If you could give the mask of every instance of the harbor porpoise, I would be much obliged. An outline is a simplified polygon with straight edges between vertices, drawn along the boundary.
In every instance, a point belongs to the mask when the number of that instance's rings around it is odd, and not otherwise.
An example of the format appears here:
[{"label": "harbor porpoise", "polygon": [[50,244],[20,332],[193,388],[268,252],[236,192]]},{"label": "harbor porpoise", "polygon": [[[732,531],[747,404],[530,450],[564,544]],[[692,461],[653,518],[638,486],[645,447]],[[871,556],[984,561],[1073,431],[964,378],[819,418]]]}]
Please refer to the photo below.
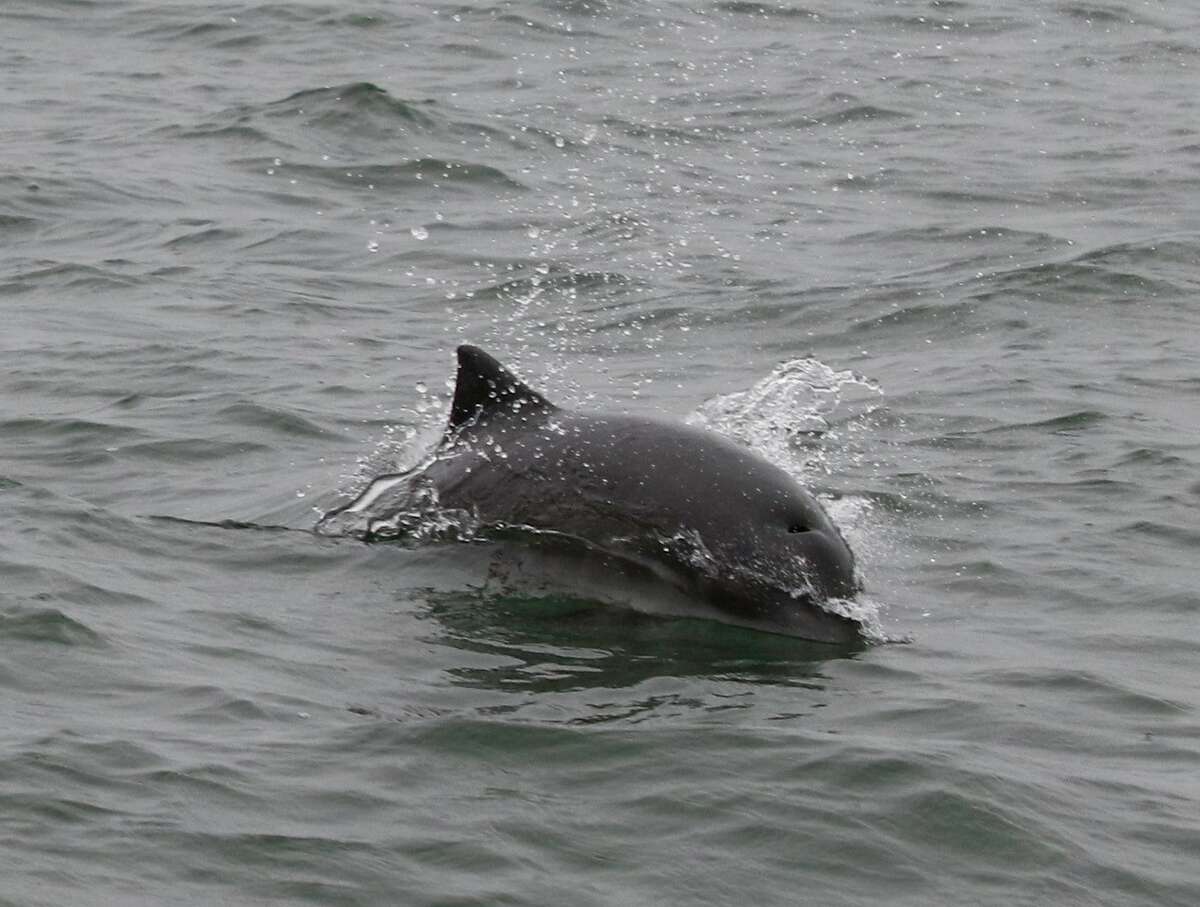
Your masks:
[{"label": "harbor porpoise", "polygon": [[669,589],[675,600],[693,603],[699,615],[821,642],[845,644],[862,641],[863,624],[829,606],[861,591],[853,554],[819,502],[788,473],[739,444],[709,430],[643,416],[579,412],[554,405],[478,347],[459,346],[457,381],[445,435],[431,458],[408,474],[378,477],[353,503],[328,515],[374,512],[386,490],[423,488],[436,513],[460,512],[477,526],[509,538],[524,532],[537,548],[558,547],[589,569],[567,570],[568,579],[587,583],[601,571],[619,584],[635,573]]}]

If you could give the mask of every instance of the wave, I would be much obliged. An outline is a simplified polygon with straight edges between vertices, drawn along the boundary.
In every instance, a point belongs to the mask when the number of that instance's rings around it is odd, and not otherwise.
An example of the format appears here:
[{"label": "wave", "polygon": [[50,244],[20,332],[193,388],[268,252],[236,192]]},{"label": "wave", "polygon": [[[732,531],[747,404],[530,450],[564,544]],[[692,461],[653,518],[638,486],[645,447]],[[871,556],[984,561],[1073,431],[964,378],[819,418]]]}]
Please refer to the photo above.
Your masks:
[{"label": "wave", "polygon": [[103,636],[82,622],[54,608],[21,608],[0,614],[0,636],[7,642],[15,640],[39,643],[49,643],[68,646],[101,647],[107,644]]},{"label": "wave", "polygon": [[180,235],[164,241],[161,245],[162,248],[172,250],[181,250],[190,247],[221,243],[239,239],[243,231],[204,225],[201,229],[195,230]]},{"label": "wave", "polygon": [[40,221],[32,217],[8,214],[0,214],[0,236],[12,236],[18,234],[33,232],[40,226]]},{"label": "wave", "polygon": [[269,103],[259,108],[264,115],[272,117],[305,116],[307,128],[343,130],[348,127],[358,129],[365,127],[385,125],[390,127],[401,126],[430,130],[439,126],[439,119],[429,112],[437,106],[434,100],[408,101],[394,97],[384,89],[370,82],[357,82],[337,86],[300,90],[280,100]]},{"label": "wave", "polygon": [[1188,291],[1184,286],[1160,277],[1105,265],[1102,254],[1097,258],[1078,258],[1066,261],[1029,265],[988,275],[980,279],[981,287],[970,294],[973,300],[987,300],[999,294],[1029,294],[1048,297],[1052,301],[1063,303],[1073,300],[1083,300],[1090,304],[1098,297],[1112,300],[1114,293],[1133,298],[1165,296],[1172,297],[1184,295]]},{"label": "wave", "polygon": [[1156,542],[1169,544],[1173,543],[1182,549],[1190,551],[1200,550],[1200,530],[1187,526],[1173,525],[1157,521],[1139,520],[1120,528],[1119,532],[1134,533],[1148,537]]},{"label": "wave", "polygon": [[542,21],[530,16],[527,12],[515,13],[507,12],[499,15],[489,14],[489,20],[508,25],[515,26],[524,33],[532,32],[543,36],[564,38],[575,40],[607,37],[601,33],[593,30],[572,27],[560,21],[553,23]]},{"label": "wave", "polygon": [[1113,26],[1147,26],[1163,28],[1162,24],[1147,16],[1142,12],[1135,12],[1130,6],[1123,4],[1075,3],[1067,3],[1059,6],[1058,12],[1067,18],[1089,25],[1102,25],[1108,30]]},{"label": "wave", "polygon": [[273,433],[291,437],[322,439],[341,437],[338,433],[323,427],[301,416],[283,409],[250,402],[242,402],[227,407],[217,412],[216,416],[224,420],[255,428],[266,429]]},{"label": "wave", "polygon": [[67,439],[93,446],[108,445],[144,437],[142,431],[123,426],[77,418],[23,417],[0,421],[0,438],[7,437],[19,438],[42,437]]},{"label": "wave", "polygon": [[[959,32],[966,37],[977,35],[995,35],[1028,27],[1026,23],[1017,18],[1001,15],[988,15],[980,9],[967,14],[957,16],[944,14],[936,15],[883,15],[874,19],[875,23],[890,30],[917,32],[932,32],[940,36]],[[948,5],[943,1],[936,3],[936,8],[944,8]]]},{"label": "wave", "polygon": [[234,106],[198,122],[160,128],[155,134],[176,141],[215,140],[233,149],[268,148],[277,156],[301,156],[301,163],[360,161],[364,154],[395,154],[398,149],[415,157],[456,159],[466,145],[475,148],[496,145],[529,149],[537,145],[553,144],[558,149],[570,149],[564,135],[526,124],[506,130],[439,100],[399,98],[380,86],[366,81],[302,89],[276,100]]},{"label": "wave", "polygon": [[837,126],[862,122],[881,121],[891,121],[910,118],[910,114],[904,111],[880,106],[868,103],[855,103],[836,110],[803,115],[783,124],[786,127],[821,126]]},{"label": "wave", "polygon": [[431,158],[400,161],[394,164],[340,165],[321,165],[298,163],[283,164],[277,160],[254,158],[236,162],[246,170],[304,178],[314,183],[339,188],[353,187],[376,191],[419,188],[461,190],[482,186],[523,192],[528,187],[496,167],[462,160]]},{"label": "wave", "polygon": [[238,145],[270,144],[285,150],[298,150],[312,145],[314,137],[351,136],[358,140],[393,139],[402,134],[417,132],[435,132],[443,122],[431,113],[434,101],[409,101],[395,97],[373,83],[359,82],[297,91],[281,99],[259,104],[246,104],[227,109],[208,120],[188,125],[174,125],[160,130],[160,134],[173,139],[215,139]]},{"label": "wave", "polygon": [[768,19],[772,18],[793,19],[802,18],[816,20],[821,18],[820,14],[813,10],[803,7],[782,5],[744,0],[725,0],[716,4],[716,9],[720,11],[740,15],[759,17]]},{"label": "wave", "polygon": [[62,290],[118,290],[137,286],[145,282],[142,277],[122,274],[117,271],[96,266],[65,262],[53,264],[14,274],[0,285],[0,295],[15,295],[32,291],[49,289]]},{"label": "wave", "polygon": [[146,442],[124,446],[119,450],[122,456],[134,456],[155,461],[170,463],[189,463],[228,459],[272,450],[266,445],[245,440],[224,441],[207,438],[181,438]]},{"label": "wave", "polygon": [[1068,241],[1053,234],[1040,231],[1018,229],[994,224],[957,228],[935,225],[882,230],[871,230],[846,237],[844,241],[865,243],[896,242],[942,243],[958,246],[968,243],[986,240],[989,244],[989,254],[994,254],[995,243],[1012,243],[1027,247],[1032,251],[1042,252],[1048,249],[1068,245]]}]

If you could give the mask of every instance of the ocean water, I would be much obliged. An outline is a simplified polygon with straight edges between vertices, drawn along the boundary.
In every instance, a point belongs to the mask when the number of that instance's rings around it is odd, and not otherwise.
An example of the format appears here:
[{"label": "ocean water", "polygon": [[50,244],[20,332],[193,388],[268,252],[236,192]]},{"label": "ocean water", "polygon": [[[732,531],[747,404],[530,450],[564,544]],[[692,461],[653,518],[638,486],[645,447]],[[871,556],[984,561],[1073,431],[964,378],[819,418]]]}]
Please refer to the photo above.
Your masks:
[{"label": "ocean water", "polygon": [[[1031,3],[1014,0],[790,0],[182,3],[171,0],[5,0],[0,26],[0,903],[425,905],[1028,904],[1193,905],[1200,901],[1200,301],[1200,7],[1136,0]],[[444,417],[456,343],[488,348],[554,399],[585,409],[644,412],[709,424],[784,464],[822,495],[862,563],[866,607],[888,641],[850,652],[704,621],[665,620],[572,598],[523,598],[477,585],[470,546],[369,545],[310,533],[321,513],[350,499],[372,475],[420,457]]]}]

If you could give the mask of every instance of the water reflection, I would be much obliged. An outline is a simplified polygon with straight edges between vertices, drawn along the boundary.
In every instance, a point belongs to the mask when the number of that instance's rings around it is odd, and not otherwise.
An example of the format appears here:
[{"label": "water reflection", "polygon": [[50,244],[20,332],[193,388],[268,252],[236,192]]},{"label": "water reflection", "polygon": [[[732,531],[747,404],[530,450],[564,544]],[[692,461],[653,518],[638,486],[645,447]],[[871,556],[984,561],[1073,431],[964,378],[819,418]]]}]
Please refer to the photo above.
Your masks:
[{"label": "water reflection", "polygon": [[[426,598],[425,616],[439,624],[438,643],[480,657],[445,670],[454,685],[535,694],[626,690],[690,680],[706,682],[710,687],[759,685],[824,691],[826,679],[820,669],[829,659],[853,657],[856,652],[705,620],[655,616],[612,605],[564,596],[524,597],[475,591],[433,594]],[[679,688],[647,696],[647,708],[668,698],[682,705]],[[718,694],[735,703],[733,692],[724,691]],[[621,706],[631,710],[639,707],[632,701]],[[712,706],[707,692],[701,705]]]}]

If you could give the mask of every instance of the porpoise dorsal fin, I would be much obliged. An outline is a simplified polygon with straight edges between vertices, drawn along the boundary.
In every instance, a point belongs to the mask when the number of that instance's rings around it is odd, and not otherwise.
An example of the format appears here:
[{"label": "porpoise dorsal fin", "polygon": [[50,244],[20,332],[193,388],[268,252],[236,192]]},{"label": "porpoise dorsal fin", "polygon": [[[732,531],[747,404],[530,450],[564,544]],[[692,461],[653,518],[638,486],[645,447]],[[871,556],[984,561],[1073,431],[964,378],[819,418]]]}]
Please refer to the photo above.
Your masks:
[{"label": "porpoise dorsal fin", "polygon": [[453,431],[480,415],[502,406],[521,410],[527,406],[533,409],[549,409],[554,407],[543,396],[531,389],[490,355],[477,347],[470,345],[462,345],[457,348],[458,368],[455,389],[447,431]]}]

